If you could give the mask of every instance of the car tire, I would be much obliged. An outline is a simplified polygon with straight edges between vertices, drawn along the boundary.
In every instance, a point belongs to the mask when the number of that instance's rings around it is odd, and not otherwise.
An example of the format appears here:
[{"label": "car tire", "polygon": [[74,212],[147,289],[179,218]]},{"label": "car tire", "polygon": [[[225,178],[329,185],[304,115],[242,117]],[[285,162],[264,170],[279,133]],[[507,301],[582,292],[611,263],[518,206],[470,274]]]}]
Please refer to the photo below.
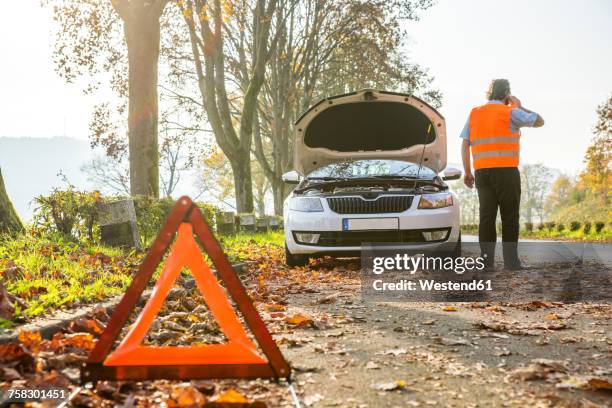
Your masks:
[{"label": "car tire", "polygon": [[297,255],[291,254],[287,247],[286,243],[285,246],[285,262],[287,266],[292,267],[298,267],[307,265],[309,261],[309,257],[306,255]]}]

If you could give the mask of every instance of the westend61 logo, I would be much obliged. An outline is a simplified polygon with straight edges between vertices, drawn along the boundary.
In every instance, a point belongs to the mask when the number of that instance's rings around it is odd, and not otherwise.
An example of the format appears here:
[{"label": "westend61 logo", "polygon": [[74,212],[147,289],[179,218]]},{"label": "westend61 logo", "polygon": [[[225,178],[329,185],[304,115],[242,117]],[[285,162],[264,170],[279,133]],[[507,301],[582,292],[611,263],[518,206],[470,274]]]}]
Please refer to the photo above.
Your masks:
[{"label": "westend61 logo", "polygon": [[418,270],[454,272],[457,274],[474,271],[482,271],[485,267],[484,260],[486,259],[482,257],[453,257],[427,256],[424,254],[411,255],[398,253],[393,256],[377,256],[372,259],[373,263],[372,272],[377,275],[387,271],[401,271],[413,274]]},{"label": "westend61 logo", "polygon": [[[457,278],[467,272],[473,274],[485,270],[485,257],[459,257],[426,255],[422,253],[413,255],[397,253],[391,256],[372,256],[369,270],[373,273],[368,280],[370,288],[377,292],[396,291],[423,292],[474,291],[492,291],[492,280],[471,279],[456,281],[453,277]],[[414,276],[417,271],[421,272],[418,276],[430,275],[422,279]]]},{"label": "westend61 logo", "polygon": [[[541,242],[520,242],[516,244],[490,243],[488,253],[495,254],[494,260],[483,256],[480,242],[462,242],[459,253],[455,244],[440,247],[426,248],[390,243],[368,243],[362,246],[361,269],[361,292],[365,299],[375,301],[458,301],[529,301],[533,299],[556,301],[610,301],[612,297],[612,244]],[[508,253],[518,253],[521,263],[530,267],[522,269],[505,268],[504,257]]]}]

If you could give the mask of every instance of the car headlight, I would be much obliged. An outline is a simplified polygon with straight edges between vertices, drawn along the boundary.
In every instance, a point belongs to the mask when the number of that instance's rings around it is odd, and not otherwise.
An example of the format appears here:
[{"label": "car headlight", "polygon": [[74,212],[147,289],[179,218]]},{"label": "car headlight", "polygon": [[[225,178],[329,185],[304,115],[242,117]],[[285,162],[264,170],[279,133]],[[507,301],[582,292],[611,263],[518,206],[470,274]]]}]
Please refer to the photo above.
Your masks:
[{"label": "car headlight", "polygon": [[320,234],[316,233],[302,232],[297,232],[295,233],[296,241],[299,243],[310,244],[314,244],[318,243],[320,235]]},{"label": "car headlight", "polygon": [[289,203],[289,207],[291,210],[305,212],[323,212],[323,207],[319,198],[313,197],[293,197]]},{"label": "car headlight", "polygon": [[443,193],[425,194],[421,195],[420,201],[418,207],[420,209],[434,209],[452,206],[453,204],[452,194],[448,192]]}]

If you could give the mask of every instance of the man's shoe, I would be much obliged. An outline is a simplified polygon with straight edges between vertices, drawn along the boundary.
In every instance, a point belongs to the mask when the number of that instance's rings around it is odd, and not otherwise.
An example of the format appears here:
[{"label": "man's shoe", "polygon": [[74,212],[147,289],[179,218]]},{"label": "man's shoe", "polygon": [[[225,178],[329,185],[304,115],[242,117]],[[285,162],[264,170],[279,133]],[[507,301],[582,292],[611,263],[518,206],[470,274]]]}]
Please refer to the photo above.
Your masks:
[{"label": "man's shoe", "polygon": [[497,270],[495,264],[485,264],[485,265],[482,271],[485,272],[496,272]]}]

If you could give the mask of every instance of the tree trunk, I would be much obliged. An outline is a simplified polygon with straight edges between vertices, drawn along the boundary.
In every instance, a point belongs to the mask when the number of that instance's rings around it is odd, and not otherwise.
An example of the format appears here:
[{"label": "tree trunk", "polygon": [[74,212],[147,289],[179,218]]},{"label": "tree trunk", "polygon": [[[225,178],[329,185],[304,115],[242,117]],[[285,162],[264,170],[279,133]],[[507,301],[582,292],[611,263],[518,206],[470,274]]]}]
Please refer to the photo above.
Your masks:
[{"label": "tree trunk", "polygon": [[0,169],[0,233],[11,233],[23,230],[23,226],[18,215],[11,202],[6,191],[2,174]]},{"label": "tree trunk", "polygon": [[233,173],[236,203],[236,209],[238,213],[250,213],[254,212],[253,199],[252,178],[251,173],[251,165],[248,151],[240,155],[238,160],[230,160]]},{"label": "tree trunk", "polygon": [[272,185],[273,198],[274,206],[274,215],[282,215],[283,211],[283,191],[282,180],[279,184],[277,180],[273,180]]},{"label": "tree trunk", "polygon": [[157,13],[143,11],[141,7],[133,7],[124,17],[124,28],[128,51],[129,69],[129,102],[128,125],[130,173],[130,189],[132,195],[142,195],[159,197],[159,164],[158,141],[158,65],[160,42],[160,25]]},{"label": "tree trunk", "polygon": [[282,216],[283,214],[283,207],[284,201],[291,191],[291,189],[284,183],[280,177],[272,180],[272,186],[274,205],[274,211],[275,215]]}]

